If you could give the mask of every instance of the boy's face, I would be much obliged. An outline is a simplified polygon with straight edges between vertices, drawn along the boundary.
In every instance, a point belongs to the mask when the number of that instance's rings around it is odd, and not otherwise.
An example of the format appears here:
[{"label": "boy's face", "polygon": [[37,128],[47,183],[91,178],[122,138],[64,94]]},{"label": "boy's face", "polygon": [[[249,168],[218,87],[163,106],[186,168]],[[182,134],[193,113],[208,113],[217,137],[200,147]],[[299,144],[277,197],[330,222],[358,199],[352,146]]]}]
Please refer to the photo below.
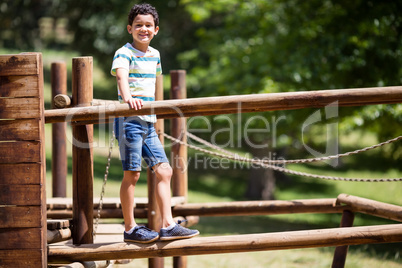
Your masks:
[{"label": "boy's face", "polygon": [[132,36],[134,45],[140,47],[144,46],[148,46],[151,41],[156,34],[158,33],[159,29],[159,27],[155,27],[154,18],[153,16],[149,14],[145,15],[141,15],[139,14],[134,18],[133,23],[132,25],[127,25],[127,29],[128,31]]}]

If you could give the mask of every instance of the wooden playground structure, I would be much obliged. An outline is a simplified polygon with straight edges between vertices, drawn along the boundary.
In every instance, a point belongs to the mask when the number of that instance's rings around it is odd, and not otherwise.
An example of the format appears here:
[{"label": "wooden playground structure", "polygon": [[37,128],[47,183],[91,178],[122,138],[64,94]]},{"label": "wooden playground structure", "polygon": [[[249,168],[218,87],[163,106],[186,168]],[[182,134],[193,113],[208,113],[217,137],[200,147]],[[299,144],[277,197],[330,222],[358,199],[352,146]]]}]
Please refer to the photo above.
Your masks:
[{"label": "wooden playground structure", "polygon": [[[163,119],[172,119],[170,135],[185,142],[186,117],[204,115],[296,109],[311,107],[324,107],[334,102],[339,106],[350,106],[395,103],[402,103],[402,86],[392,87],[295,92],[186,99],[184,71],[171,71],[171,100],[161,101],[161,91],[157,91],[157,101],[145,104],[141,111],[130,110],[127,105],[100,101],[101,105],[94,106],[92,94],[92,57],[73,58],[72,89],[72,98],[64,100],[69,108],[44,110],[43,71],[42,54],[36,53],[0,56],[0,267],[46,267],[50,264],[66,264],[78,262],[123,259],[150,258],[149,267],[163,267],[163,257],[174,256],[174,267],[186,267],[186,256],[193,255],[291,249],[336,246],[332,267],[344,267],[349,245],[402,242],[402,207],[363,198],[342,194],[335,198],[305,200],[275,201],[255,201],[191,204],[187,202],[187,175],[184,162],[174,164],[174,175],[172,179],[173,210],[174,216],[193,218],[200,216],[266,215],[293,213],[342,213],[340,228],[226,236],[200,237],[184,240],[146,244],[110,243],[94,244],[93,229],[97,206],[93,200],[93,154],[91,146],[82,146],[93,143],[93,123],[106,123],[116,117],[154,113],[158,115],[157,131],[163,140]],[[65,134],[66,121],[71,122],[74,140],[73,147],[73,196],[70,203],[47,203],[45,190],[46,162],[44,144],[45,139],[44,128],[45,123],[53,123],[53,140]],[[148,171],[148,199],[135,207],[135,217],[148,218],[148,227],[158,230],[160,222],[153,191],[155,180],[152,173]],[[53,196],[65,197],[65,187],[63,161],[56,157],[65,155],[65,144],[56,141],[53,146]],[[393,220],[400,223],[382,225],[353,227],[354,213],[362,213]],[[66,71],[63,65],[55,64],[52,74],[52,86],[62,94],[66,94]],[[101,218],[122,218],[119,203],[105,206],[101,213]],[[172,156],[187,160],[187,148],[179,143],[172,145]],[[71,237],[74,245],[51,244]],[[50,225],[55,225],[57,230],[50,230]]]}]

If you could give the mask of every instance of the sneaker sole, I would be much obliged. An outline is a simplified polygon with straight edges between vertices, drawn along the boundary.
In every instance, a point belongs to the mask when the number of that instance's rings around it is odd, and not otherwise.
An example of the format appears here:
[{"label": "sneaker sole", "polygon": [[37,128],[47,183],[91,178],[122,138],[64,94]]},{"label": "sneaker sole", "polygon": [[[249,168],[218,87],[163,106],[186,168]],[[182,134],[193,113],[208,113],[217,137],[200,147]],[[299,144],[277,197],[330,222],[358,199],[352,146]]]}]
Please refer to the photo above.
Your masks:
[{"label": "sneaker sole", "polygon": [[158,236],[150,240],[142,241],[128,239],[124,239],[124,242],[131,242],[144,244],[151,243],[155,241],[160,237]]},{"label": "sneaker sole", "polygon": [[199,232],[196,233],[191,235],[185,236],[174,236],[164,237],[160,237],[160,240],[163,241],[167,241],[176,240],[190,238],[194,237],[199,235]]}]

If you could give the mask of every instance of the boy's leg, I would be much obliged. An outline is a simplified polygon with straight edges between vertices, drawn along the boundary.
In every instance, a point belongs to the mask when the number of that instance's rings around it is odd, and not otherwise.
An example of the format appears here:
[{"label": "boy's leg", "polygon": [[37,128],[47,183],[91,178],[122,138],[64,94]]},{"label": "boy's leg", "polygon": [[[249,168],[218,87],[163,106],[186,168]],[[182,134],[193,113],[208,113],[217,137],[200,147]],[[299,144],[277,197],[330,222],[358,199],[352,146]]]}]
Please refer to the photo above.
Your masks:
[{"label": "boy's leg", "polygon": [[124,175],[123,180],[121,184],[120,191],[120,198],[122,209],[125,226],[125,231],[129,231],[136,226],[134,215],[134,202],[135,186],[140,176],[140,171],[124,171]]},{"label": "boy's leg", "polygon": [[128,242],[149,243],[154,241],[159,238],[159,234],[143,226],[138,226],[135,221],[134,214],[134,198],[135,186],[140,176],[140,171],[124,171],[124,177],[121,185],[120,192],[120,197],[123,214],[124,222],[125,224],[124,241]]},{"label": "boy's leg", "polygon": [[160,163],[152,167],[155,173],[157,178],[156,189],[156,198],[162,215],[162,228],[160,232],[160,240],[173,240],[185,238],[190,238],[198,235],[199,234],[198,230],[192,230],[181,226],[175,223],[172,216],[171,203],[171,199],[170,184],[172,173],[172,169],[168,163]]},{"label": "boy's leg", "polygon": [[162,228],[166,228],[170,225],[175,223],[172,216],[171,205],[171,190],[170,186],[172,174],[172,169],[168,163],[160,163],[151,168],[155,171],[157,179],[156,186],[156,200],[158,204],[161,213],[162,221]]}]

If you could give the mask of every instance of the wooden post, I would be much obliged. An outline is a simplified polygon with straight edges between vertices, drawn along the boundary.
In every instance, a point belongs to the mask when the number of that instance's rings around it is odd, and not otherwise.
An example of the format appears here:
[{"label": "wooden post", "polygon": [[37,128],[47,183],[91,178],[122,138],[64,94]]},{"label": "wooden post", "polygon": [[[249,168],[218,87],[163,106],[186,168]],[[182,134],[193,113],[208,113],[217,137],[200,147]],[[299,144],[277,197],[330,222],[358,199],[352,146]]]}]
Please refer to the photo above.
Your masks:
[{"label": "wooden post", "polygon": [[[171,150],[171,161],[173,170],[172,183],[172,190],[173,196],[184,196],[187,201],[188,183],[187,164],[187,147],[178,143],[173,143]],[[187,96],[186,91],[186,70],[173,70],[170,72],[171,78],[171,99],[186,99]],[[186,142],[187,138],[186,132],[187,130],[187,122],[185,117],[173,118],[171,124],[171,135],[175,138],[180,140]],[[173,258],[173,266],[176,268],[183,268],[187,267],[187,257],[183,256]]]},{"label": "wooden post", "polygon": [[[93,243],[93,154],[92,150],[93,136],[93,125],[83,125],[81,126],[73,126],[72,130],[73,134],[73,224],[73,244],[89,244]],[[93,62],[92,57],[81,57],[77,58],[73,58],[72,81],[73,106],[89,106],[93,98],[93,80],[92,76]]]},{"label": "wooden post", "polygon": [[[173,171],[172,184],[172,188],[173,196],[183,196],[187,198],[187,147],[182,145],[178,143],[174,143],[172,147],[171,159]],[[173,70],[170,72],[171,78],[171,99],[186,99],[186,83],[185,79],[186,73],[184,70]],[[171,135],[175,138],[185,142],[187,138],[186,133],[187,127],[186,122],[186,118],[182,117],[172,119],[171,124]]]},{"label": "wooden post", "polygon": [[[148,195],[148,227],[154,230],[159,232],[162,226],[161,213],[160,213],[156,199],[155,191],[156,187],[156,178],[155,173],[148,169],[147,171]],[[155,100],[163,100],[163,76],[161,75],[156,78],[156,85]],[[163,145],[164,143],[164,135],[163,137],[164,129],[164,119],[158,119],[155,125],[155,129],[158,134],[160,140]],[[150,268],[160,268],[164,267],[164,258],[151,258],[147,261]]]},{"label": "wooden post", "polygon": [[[61,122],[52,124],[52,197],[66,197],[66,188],[67,166],[66,139],[66,134],[67,122]],[[51,78],[52,100],[52,108],[55,109],[54,101],[53,100],[56,95],[61,94],[67,94],[67,71],[65,62],[55,62],[51,64]]]},{"label": "wooden post", "polygon": [[[349,245],[343,245],[345,246],[340,246],[336,247],[334,254],[333,262],[331,267],[334,268],[341,268],[345,267],[345,263]],[[344,210],[342,216],[340,227],[352,227],[353,225],[354,217],[354,213],[348,210]]]}]

